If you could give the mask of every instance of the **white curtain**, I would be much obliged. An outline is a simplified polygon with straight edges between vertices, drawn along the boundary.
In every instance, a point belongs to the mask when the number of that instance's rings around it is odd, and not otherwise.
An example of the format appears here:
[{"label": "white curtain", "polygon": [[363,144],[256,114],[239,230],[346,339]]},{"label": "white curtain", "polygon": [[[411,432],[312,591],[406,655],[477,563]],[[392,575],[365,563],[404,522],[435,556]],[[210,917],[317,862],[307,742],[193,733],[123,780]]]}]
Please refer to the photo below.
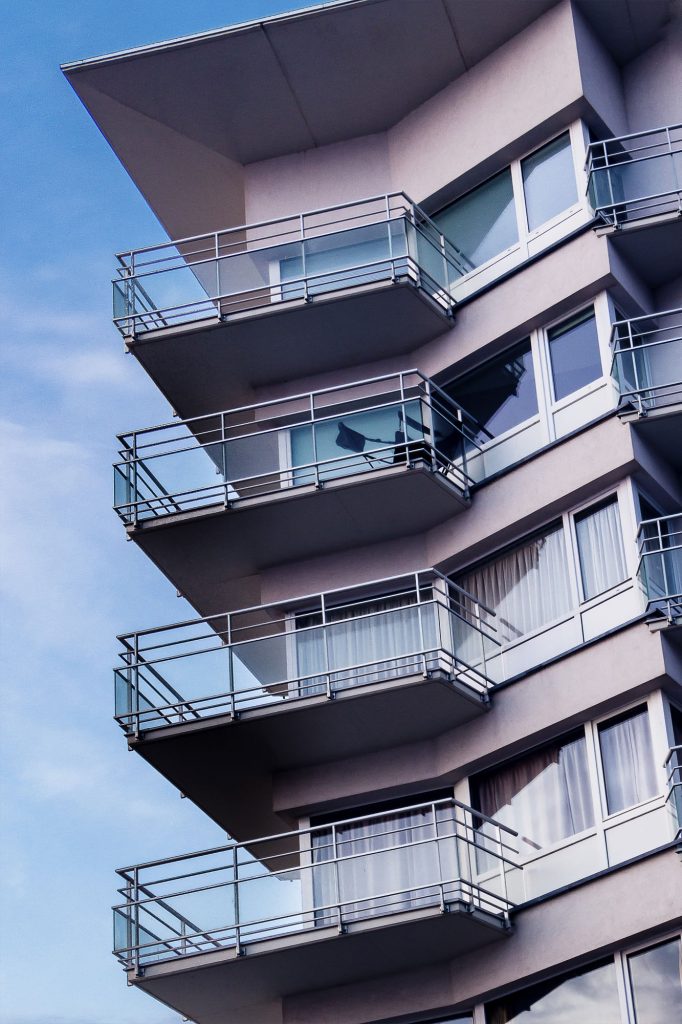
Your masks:
[{"label": "white curtain", "polygon": [[341,905],[343,919],[347,921],[434,905],[440,900],[439,881],[448,882],[445,895],[453,899],[458,877],[456,842],[454,835],[453,808],[447,806],[437,810],[437,827],[434,823],[432,808],[398,811],[337,826],[335,844],[331,828],[313,834],[313,880],[314,902],[318,926],[336,923],[336,915],[324,908]]},{"label": "white curtain", "polygon": [[583,586],[583,593],[586,600],[606,591],[626,578],[626,571],[617,498],[607,505],[580,517],[576,517],[576,529]]},{"label": "white curtain", "polygon": [[[567,742],[547,747],[488,776],[479,784],[479,808],[485,814],[516,830],[519,834],[520,852],[529,855],[574,834],[584,831],[594,823],[594,812],[587,763],[585,737],[581,736]],[[485,823],[480,831],[484,847],[494,850],[490,838],[495,830]],[[479,870],[490,869],[489,858],[483,856],[479,861]]]},{"label": "white curtain", "polygon": [[[314,693],[326,690],[326,677],[312,675],[329,670],[333,689],[341,689],[421,672],[424,660],[417,656],[419,652],[427,652],[427,666],[435,661],[436,629],[435,607],[432,603],[418,604],[414,593],[394,596],[380,600],[349,605],[328,611],[326,627],[304,628],[321,620],[319,616],[301,616],[297,620],[296,648],[299,678],[310,677],[301,684],[302,693]],[[368,666],[358,669],[353,666]]]},{"label": "white curtain", "polygon": [[655,795],[658,788],[655,774],[653,752],[648,713],[646,709],[641,709],[611,724],[607,723],[600,727],[599,735],[605,781],[608,811],[612,813],[641,802]]},{"label": "white curtain", "polygon": [[458,578],[456,583],[494,611],[497,617],[493,620],[499,642],[508,643],[560,617],[570,609],[571,602],[563,528],[558,527],[542,536],[538,536],[494,560]]}]

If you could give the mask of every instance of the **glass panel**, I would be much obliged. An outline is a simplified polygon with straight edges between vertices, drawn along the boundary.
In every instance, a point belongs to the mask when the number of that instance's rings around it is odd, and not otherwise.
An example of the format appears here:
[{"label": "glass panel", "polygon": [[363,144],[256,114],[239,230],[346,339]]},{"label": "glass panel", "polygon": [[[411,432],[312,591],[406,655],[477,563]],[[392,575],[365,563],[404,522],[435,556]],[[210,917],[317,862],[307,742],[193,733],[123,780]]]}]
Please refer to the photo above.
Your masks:
[{"label": "glass panel", "polygon": [[514,205],[513,189],[510,169],[505,170],[471,192],[456,201],[432,218],[463,257],[465,268],[470,271],[490,260],[518,242],[518,230]]},{"label": "glass panel", "polygon": [[636,1024],[669,1024],[673,1021],[682,1020],[682,972],[680,960],[681,944],[678,938],[629,957],[628,961],[636,1016]]},{"label": "glass panel", "polygon": [[564,1024],[622,1024],[618,997],[615,965],[613,960],[596,967],[592,967],[539,984],[486,1005],[486,1024]]},{"label": "glass panel", "polygon": [[[569,836],[582,832],[594,824],[594,811],[587,762],[586,738],[582,734],[545,748],[484,776],[477,781],[478,807],[483,813],[518,831],[520,854],[528,856]],[[482,837],[488,833],[489,826],[485,823],[480,830]]]},{"label": "glass panel", "polygon": [[563,529],[559,526],[543,535],[537,536],[492,561],[457,578],[455,582],[496,613],[497,639],[503,643],[509,643],[559,618],[570,610],[571,602]]},{"label": "glass panel", "polygon": [[658,789],[654,765],[650,727],[647,709],[641,708],[601,725],[598,730],[601,752],[608,813],[611,814],[639,803],[655,795]]},{"label": "glass panel", "polygon": [[577,192],[569,133],[565,134],[549,143],[522,161],[522,171],[527,214],[528,228],[532,231],[561,212],[577,202]]},{"label": "glass panel", "polygon": [[584,600],[588,600],[597,595],[606,591],[627,578],[617,498],[595,510],[590,510],[575,517],[575,523]]},{"label": "glass panel", "polygon": [[602,370],[595,316],[592,309],[548,331],[549,349],[555,400],[560,400],[602,376]]},{"label": "glass panel", "polygon": [[453,382],[445,389],[449,395],[477,420],[481,427],[475,437],[479,445],[509,430],[537,414],[538,406],[534,369],[530,340],[527,340],[476,370]]},{"label": "glass panel", "polygon": [[412,401],[403,406],[398,404],[317,422],[313,425],[297,428],[291,431],[292,463],[294,467],[294,483],[301,485],[315,482],[314,470],[308,466],[314,462],[327,464],[320,469],[320,479],[324,480],[371,471],[406,462],[407,454],[406,442],[418,440],[424,436],[421,414],[421,402]]}]

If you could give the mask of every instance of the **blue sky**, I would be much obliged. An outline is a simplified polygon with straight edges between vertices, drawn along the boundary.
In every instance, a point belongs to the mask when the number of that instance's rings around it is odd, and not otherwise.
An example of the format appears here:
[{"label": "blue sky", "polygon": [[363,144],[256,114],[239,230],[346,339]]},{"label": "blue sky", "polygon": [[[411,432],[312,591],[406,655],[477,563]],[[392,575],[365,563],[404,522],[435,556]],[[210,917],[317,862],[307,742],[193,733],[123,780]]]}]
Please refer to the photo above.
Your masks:
[{"label": "blue sky", "polygon": [[123,5],[101,0],[23,0],[8,6],[3,17],[5,55],[0,67],[0,115],[3,120],[0,302],[2,357],[0,425],[2,524],[0,535],[3,667],[0,724],[2,750],[0,1024],[169,1024],[181,1018],[127,985],[110,952],[115,866],[224,842],[224,835],[139,758],[127,752],[124,738],[112,720],[115,634],[179,619],[190,613],[168,583],[125,537],[111,509],[111,467],[116,432],[169,419],[170,410],[123,347],[110,321],[113,252],[162,240],[159,226],[58,69],[59,63],[302,7],[282,0],[153,0]]}]

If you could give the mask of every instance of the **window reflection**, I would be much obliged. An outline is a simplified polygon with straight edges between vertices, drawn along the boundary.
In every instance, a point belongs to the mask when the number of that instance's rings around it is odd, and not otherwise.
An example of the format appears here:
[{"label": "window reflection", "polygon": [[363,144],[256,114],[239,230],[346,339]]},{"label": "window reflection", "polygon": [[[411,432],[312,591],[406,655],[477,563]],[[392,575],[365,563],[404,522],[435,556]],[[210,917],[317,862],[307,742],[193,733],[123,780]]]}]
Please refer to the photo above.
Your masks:
[{"label": "window reflection", "polygon": [[612,960],[598,966],[594,966],[534,986],[491,1003],[486,1008],[486,1024],[572,1024],[622,1024],[619,1005],[615,965]]},{"label": "window reflection", "polygon": [[602,370],[595,316],[593,310],[588,310],[553,328],[548,333],[549,348],[555,401],[560,400],[602,376]]},{"label": "window reflection", "polygon": [[528,227],[531,232],[577,202],[577,192],[569,133],[566,133],[541,148],[522,161],[522,170]]},{"label": "window reflection", "polygon": [[679,938],[630,956],[628,962],[637,1024],[670,1024],[671,1021],[682,1020],[682,994],[681,943]]},{"label": "window reflection", "polygon": [[454,381],[445,391],[481,424],[476,439],[480,445],[492,438],[502,434],[537,414],[538,402],[530,340],[526,340],[501,356],[487,363],[481,368]]},{"label": "window reflection", "polygon": [[515,209],[511,172],[508,168],[447,207],[432,218],[441,230],[455,245],[464,258],[467,270],[472,270],[485,263],[514,245],[518,242],[518,231]]}]

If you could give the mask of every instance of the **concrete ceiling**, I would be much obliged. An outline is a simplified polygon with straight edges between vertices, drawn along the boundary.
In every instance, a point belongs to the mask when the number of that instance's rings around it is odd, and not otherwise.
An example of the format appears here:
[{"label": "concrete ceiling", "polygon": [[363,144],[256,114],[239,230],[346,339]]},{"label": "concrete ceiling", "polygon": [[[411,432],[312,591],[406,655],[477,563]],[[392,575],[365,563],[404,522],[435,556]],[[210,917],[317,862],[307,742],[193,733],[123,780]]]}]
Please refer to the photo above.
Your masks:
[{"label": "concrete ceiling", "polygon": [[[385,130],[552,7],[556,0],[380,0],[345,0],[213,32],[64,65],[64,73],[108,137],[110,115],[99,109],[94,91],[222,155],[243,164]],[[622,63],[655,38],[667,16],[668,0],[580,0],[579,6],[615,58]],[[616,4],[624,10],[614,18]]]}]

